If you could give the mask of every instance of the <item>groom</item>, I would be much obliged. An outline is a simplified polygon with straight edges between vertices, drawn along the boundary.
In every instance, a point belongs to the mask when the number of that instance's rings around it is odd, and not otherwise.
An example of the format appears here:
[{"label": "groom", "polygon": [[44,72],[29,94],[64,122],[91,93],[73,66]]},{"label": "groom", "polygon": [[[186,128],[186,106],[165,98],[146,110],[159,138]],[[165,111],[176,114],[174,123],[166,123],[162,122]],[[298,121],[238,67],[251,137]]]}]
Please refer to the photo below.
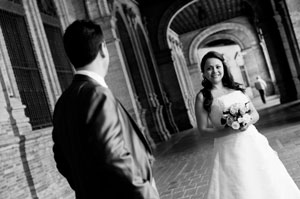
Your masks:
[{"label": "groom", "polygon": [[83,20],[77,20],[68,27],[63,37],[65,50],[69,59],[75,68],[76,72],[72,83],[59,99],[55,107],[53,119],[53,133],[52,133],[54,144],[53,148],[55,160],[59,171],[68,181],[71,187],[75,192],[77,199],[103,198],[108,199],[119,199],[123,198],[136,199],[158,199],[159,197],[153,177],[151,168],[153,159],[152,152],[147,140],[133,120],[107,87],[104,78],[107,73],[109,62],[109,55],[100,26],[91,21]]}]

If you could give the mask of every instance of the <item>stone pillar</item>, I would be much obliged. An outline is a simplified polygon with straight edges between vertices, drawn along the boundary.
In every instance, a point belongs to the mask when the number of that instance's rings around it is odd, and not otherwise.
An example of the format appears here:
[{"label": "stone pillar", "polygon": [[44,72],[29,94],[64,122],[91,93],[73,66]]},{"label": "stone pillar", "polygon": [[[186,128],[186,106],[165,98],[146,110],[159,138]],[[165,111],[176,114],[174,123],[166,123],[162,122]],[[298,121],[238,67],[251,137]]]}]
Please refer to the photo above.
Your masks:
[{"label": "stone pillar", "polygon": [[274,70],[272,66],[268,50],[267,50],[264,38],[263,39],[263,35],[260,42],[260,46],[262,50],[264,57],[268,70],[270,76],[271,82],[274,88],[274,94],[279,94],[279,91],[277,85],[276,78],[274,72]]},{"label": "stone pillar", "polygon": [[190,75],[194,90],[195,95],[196,94],[203,88],[202,85],[202,81],[203,79],[201,70],[199,65],[197,64],[199,63],[193,63],[188,66],[189,75]]},{"label": "stone pillar", "polygon": [[276,10],[274,18],[276,22],[279,32],[283,41],[283,44],[291,73],[293,82],[295,84],[296,92],[296,96],[298,100],[300,97],[300,59],[299,50],[293,28],[292,28],[288,12],[286,7],[285,2],[281,1],[277,4],[277,10]]},{"label": "stone pillar", "polygon": [[172,59],[171,49],[166,49],[156,53],[158,68],[164,89],[166,93],[166,96],[169,100],[171,104],[172,113],[174,117],[174,120],[176,124],[180,131],[188,129],[192,127],[192,121],[190,121],[189,108],[186,104],[184,97],[184,95],[180,86],[180,82],[179,82],[174,63]]},{"label": "stone pillar", "polygon": [[[9,111],[8,113],[9,108],[8,104],[9,98],[13,96],[13,94],[12,89],[10,85],[10,81],[7,75],[7,71],[5,67],[5,64],[3,59],[0,59],[0,137],[5,136],[13,136],[13,130],[11,125]],[[1,141],[6,139],[0,139]],[[5,144],[4,142],[1,144]],[[0,147],[1,149],[1,145],[0,143]],[[5,77],[4,75],[5,73]]]},{"label": "stone pillar", "polygon": [[170,129],[169,129],[171,134],[174,134],[179,132],[179,130],[176,124],[172,111],[172,104],[169,100],[165,92],[162,92],[162,98],[164,103],[163,112],[164,118],[167,125],[168,123]]},{"label": "stone pillar", "polygon": [[193,99],[194,95],[190,93],[190,86],[187,81],[187,78],[189,78],[186,73],[185,70],[186,66],[185,62],[182,62],[182,57],[180,57],[180,54],[176,48],[172,50],[172,59],[174,63],[175,70],[179,81],[179,83],[185,104],[185,105],[187,108],[187,112],[191,122],[194,127],[195,125],[195,121],[196,121],[195,117]]},{"label": "stone pillar", "polygon": [[183,52],[182,47],[182,43],[180,43],[179,50],[179,57],[181,65],[181,67],[183,75],[186,85],[186,87],[188,95],[187,97],[188,101],[188,105],[190,108],[190,116],[192,123],[193,126],[196,127],[196,123],[195,110],[194,112],[195,106],[195,94],[192,82],[191,81],[191,77],[188,70],[187,65]]},{"label": "stone pillar", "polygon": [[[167,128],[163,117],[162,108],[163,108],[159,101],[157,97],[156,89],[160,89],[154,86],[158,85],[157,79],[153,62],[152,61],[150,52],[146,40],[142,34],[138,34],[135,29],[135,23],[137,23],[137,14],[130,8],[124,8],[124,5],[123,8],[126,14],[128,21],[129,28],[130,32],[129,32],[134,49],[137,61],[139,65],[138,69],[143,80],[144,88],[144,92],[146,92],[147,100],[149,103],[149,110],[153,119],[154,124],[153,129],[156,132],[151,132],[159,135],[160,141],[164,141],[170,139],[170,134]],[[127,59],[134,59],[132,58],[127,56]],[[152,74],[149,73],[152,72]]]},{"label": "stone pillar", "polygon": [[298,73],[296,69],[296,67],[291,54],[291,50],[288,44],[287,37],[286,33],[285,33],[283,25],[281,21],[281,17],[278,15],[277,15],[274,17],[278,26],[279,31],[283,40],[283,43],[287,59],[288,63],[288,67],[290,68],[292,77],[292,80],[295,85],[296,90],[297,94],[297,98],[299,98],[300,96],[300,81],[298,77]]},{"label": "stone pillar", "polygon": [[87,10],[89,18],[97,22],[101,25],[109,52],[110,56],[110,63],[108,73],[105,79],[109,87],[116,96],[122,103],[133,117],[136,119],[137,123],[141,129],[144,129],[144,132],[148,133],[150,132],[146,132],[147,127],[145,121],[145,110],[142,109],[131,84],[130,79],[129,72],[125,64],[121,48],[119,39],[116,32],[116,18],[111,15],[107,1],[86,1]]},{"label": "stone pillar", "polygon": [[300,97],[300,52],[299,47],[293,26],[290,16],[290,13],[287,7],[286,1],[283,1],[283,0],[279,2],[281,14],[283,21],[283,25],[284,25],[288,40],[292,58],[294,62],[293,68],[292,71],[298,73],[292,76],[296,76],[295,78],[293,77],[293,79],[297,79],[295,81],[297,92],[298,96],[297,94],[298,100]]},{"label": "stone pillar", "polygon": [[146,116],[146,112],[147,110],[142,107],[137,95],[135,95],[135,100],[137,107],[139,115],[140,121],[139,127],[144,134],[148,139],[149,140],[152,147],[153,148],[155,148],[155,142],[154,140],[150,135],[149,127],[147,125]]},{"label": "stone pillar", "polygon": [[42,20],[40,14],[39,9],[35,0],[29,0],[23,2],[25,12],[25,16],[27,19],[28,28],[30,35],[32,39],[32,44],[34,49],[40,49],[35,51],[35,53],[39,68],[41,72],[42,79],[47,83],[44,84],[45,88],[46,96],[47,94],[50,104],[50,110],[53,111],[57,99],[61,93],[61,88],[58,79],[49,45],[47,39]]},{"label": "stone pillar", "polygon": [[61,26],[64,31],[71,22],[71,19],[69,18],[70,14],[69,15],[68,5],[66,1],[57,0],[53,0],[56,6],[57,14],[60,21]]},{"label": "stone pillar", "polygon": [[110,61],[108,73],[105,79],[106,79],[107,83],[112,91],[116,96],[129,111],[135,117],[139,124],[142,124],[138,113],[139,113],[135,100],[133,89],[130,83],[129,76],[129,72],[125,65],[123,56],[121,50],[120,42],[115,31],[115,17],[111,16],[104,17],[93,19],[100,24],[103,30],[107,46],[110,56]]},{"label": "stone pillar", "polygon": [[296,40],[297,38],[298,47],[300,47],[300,1],[298,0],[286,0],[286,6],[289,8],[287,8],[292,24],[293,28],[295,32]]},{"label": "stone pillar", "polygon": [[154,121],[159,131],[157,133],[159,134],[161,141],[165,141],[169,139],[171,137],[169,131],[167,130],[165,122],[163,117],[162,108],[163,108],[160,104],[155,93],[151,93],[147,95],[149,96],[151,106],[150,109],[152,110],[149,110],[153,113],[154,117]]},{"label": "stone pillar", "polygon": [[187,108],[188,115],[193,126],[197,125],[196,124],[196,120],[194,110],[194,95],[195,97],[194,91],[192,87],[190,76],[187,71],[187,66],[184,55],[183,54],[182,47],[182,43],[181,43],[177,34],[170,30],[168,32],[168,41],[169,47],[171,50],[172,58],[180,87],[182,92],[185,104]]}]

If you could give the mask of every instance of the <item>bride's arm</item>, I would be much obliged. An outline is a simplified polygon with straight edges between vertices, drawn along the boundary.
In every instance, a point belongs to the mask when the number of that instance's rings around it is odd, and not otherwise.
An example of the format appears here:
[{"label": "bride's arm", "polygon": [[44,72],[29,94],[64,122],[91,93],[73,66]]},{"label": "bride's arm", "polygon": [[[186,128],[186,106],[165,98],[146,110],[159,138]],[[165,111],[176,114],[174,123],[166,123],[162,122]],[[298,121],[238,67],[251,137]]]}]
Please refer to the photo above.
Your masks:
[{"label": "bride's arm", "polygon": [[249,97],[247,98],[249,98],[249,102],[250,114],[251,118],[252,118],[248,124],[242,129],[240,130],[245,130],[250,126],[248,125],[255,124],[259,119],[259,115],[257,111],[254,106]]},{"label": "bride's arm", "polygon": [[220,137],[233,133],[237,132],[238,131],[231,129],[233,128],[224,128],[220,129],[212,128],[210,124],[209,126],[209,119],[207,111],[203,108],[203,104],[204,98],[202,94],[203,93],[199,93],[196,98],[195,105],[195,116],[196,114],[197,125],[199,133],[203,136],[216,137]]},{"label": "bride's arm", "polygon": [[251,119],[250,124],[255,124],[259,119],[259,115],[257,111],[251,101],[249,102],[250,108],[250,116],[252,117],[252,121]]}]

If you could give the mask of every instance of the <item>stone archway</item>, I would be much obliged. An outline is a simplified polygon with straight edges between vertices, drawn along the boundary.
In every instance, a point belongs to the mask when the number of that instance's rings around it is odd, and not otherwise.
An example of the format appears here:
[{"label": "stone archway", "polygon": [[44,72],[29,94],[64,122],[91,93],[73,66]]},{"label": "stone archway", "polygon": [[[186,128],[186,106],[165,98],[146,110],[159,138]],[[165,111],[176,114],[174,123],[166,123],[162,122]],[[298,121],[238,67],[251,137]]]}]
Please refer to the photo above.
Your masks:
[{"label": "stone archway", "polygon": [[[188,54],[188,58],[191,65],[197,63],[197,55],[195,49],[197,49],[205,39],[214,34],[218,33],[219,32],[232,30],[230,31],[238,31],[242,33],[243,34],[238,41],[242,41],[242,45],[245,49],[249,48],[254,45],[257,45],[257,38],[255,37],[255,33],[241,24],[229,22],[227,22],[223,23],[217,24],[206,29],[198,34],[193,40],[189,46]],[[235,34],[230,34],[233,35]]]},{"label": "stone archway", "polygon": [[177,14],[190,5],[197,2],[199,0],[193,0],[187,3],[185,1],[181,0],[177,0],[177,1],[173,3],[171,7],[165,12],[161,18],[162,19],[159,24],[158,27],[158,32],[157,36],[160,49],[167,49],[168,47],[167,31],[172,21],[176,16]]},{"label": "stone archway", "polygon": [[[232,41],[240,46],[245,62],[244,66],[246,71],[248,75],[248,79],[250,83],[249,93],[251,96],[253,92],[256,97],[257,93],[253,87],[253,84],[257,75],[263,73],[264,78],[268,79],[269,87],[268,93],[273,95],[274,91],[274,83],[275,81],[270,74],[273,72],[273,69],[267,64],[265,56],[255,31],[247,21],[243,18],[238,18],[233,21],[217,24],[208,28],[197,34],[191,42],[187,49],[186,55],[187,55],[189,63],[189,69],[193,82],[195,89],[195,91],[201,89],[202,86],[200,85],[202,77],[200,69],[200,61],[198,55],[198,48],[202,47],[206,44],[212,41],[222,39],[226,39]],[[253,89],[250,89],[251,85]]]},{"label": "stone archway", "polygon": [[198,47],[198,48],[204,46],[209,43],[216,40],[223,39],[229,40],[234,42],[238,45],[239,45],[241,49],[245,49],[247,48],[244,43],[240,38],[233,34],[223,32],[221,33],[216,34],[218,35],[213,35],[204,39],[202,43],[201,42],[199,46]]}]

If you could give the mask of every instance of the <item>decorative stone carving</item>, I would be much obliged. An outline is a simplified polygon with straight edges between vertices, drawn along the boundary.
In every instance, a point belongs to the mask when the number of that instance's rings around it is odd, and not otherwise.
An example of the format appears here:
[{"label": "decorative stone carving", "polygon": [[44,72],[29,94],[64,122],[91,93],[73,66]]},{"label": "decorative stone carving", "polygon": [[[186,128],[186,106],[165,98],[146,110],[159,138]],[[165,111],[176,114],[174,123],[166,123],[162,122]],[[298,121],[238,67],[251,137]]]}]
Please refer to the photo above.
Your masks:
[{"label": "decorative stone carving", "polygon": [[45,14],[53,17],[57,17],[56,9],[53,1],[51,0],[40,0],[38,1],[37,2],[38,6],[40,11],[41,12]]}]

